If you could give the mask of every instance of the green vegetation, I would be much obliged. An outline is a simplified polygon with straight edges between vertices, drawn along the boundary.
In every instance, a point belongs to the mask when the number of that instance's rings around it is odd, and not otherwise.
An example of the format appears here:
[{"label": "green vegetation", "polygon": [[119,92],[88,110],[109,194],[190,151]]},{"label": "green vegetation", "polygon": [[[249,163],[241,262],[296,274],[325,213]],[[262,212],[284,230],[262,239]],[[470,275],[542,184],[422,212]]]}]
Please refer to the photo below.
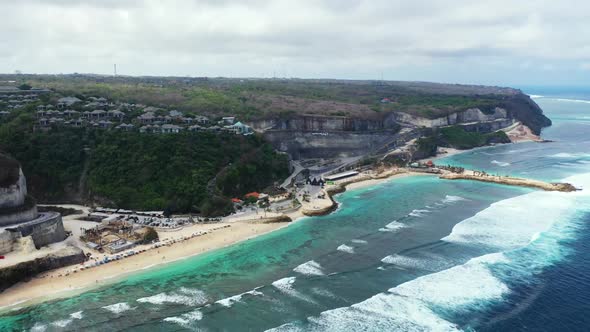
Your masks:
[{"label": "green vegetation", "polygon": [[418,151],[417,151],[420,157],[420,158],[424,158],[436,155],[438,146],[436,139],[433,137],[425,137],[418,139],[417,144]]},{"label": "green vegetation", "polygon": [[454,126],[450,127],[444,128],[440,130],[440,137],[441,145],[447,146],[459,149],[468,149],[482,146],[494,143],[508,143],[510,141],[505,132],[500,131],[484,134],[473,132],[468,132],[458,126]]},{"label": "green vegetation", "polygon": [[0,126],[0,149],[18,160],[21,164],[26,175],[31,193],[40,200],[46,202],[81,201],[95,201],[102,205],[139,210],[167,210],[173,212],[202,212],[206,217],[226,214],[234,209],[229,197],[240,196],[251,191],[259,191],[288,176],[287,156],[276,153],[259,135],[243,136],[228,134],[182,132],[178,134],[141,134],[136,132],[107,131],[82,128],[53,128],[49,131],[33,131],[34,119],[31,114],[32,110],[25,110],[18,116]]},{"label": "green vegetation", "polygon": [[[205,79],[162,77],[96,77],[79,75],[65,76],[16,76],[4,75],[7,80],[15,80],[38,87],[49,88],[63,95],[104,97],[111,100],[179,110],[189,114],[201,114],[213,117],[232,115],[238,116],[242,120],[250,120],[277,116],[282,117],[306,113],[314,113],[320,115],[329,115],[363,117],[378,117],[392,111],[399,111],[430,118],[443,116],[450,113],[476,107],[487,111],[502,102],[505,91],[487,90],[479,94],[483,87],[470,89],[454,85],[428,85],[422,86],[417,83],[354,81],[258,79],[260,80],[213,78]],[[393,102],[383,104],[379,101],[386,96]]]},{"label": "green vegetation", "polygon": [[159,239],[158,233],[156,232],[154,228],[150,227],[147,227],[145,234],[143,236],[142,242],[148,244],[146,243],[151,243],[151,242]]}]

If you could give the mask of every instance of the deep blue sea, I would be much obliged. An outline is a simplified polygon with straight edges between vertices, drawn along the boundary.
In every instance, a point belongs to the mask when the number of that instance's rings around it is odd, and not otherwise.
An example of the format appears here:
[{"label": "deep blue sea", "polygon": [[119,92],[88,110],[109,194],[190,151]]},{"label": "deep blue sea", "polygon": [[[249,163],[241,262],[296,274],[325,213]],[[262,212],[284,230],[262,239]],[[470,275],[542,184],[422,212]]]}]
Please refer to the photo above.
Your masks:
[{"label": "deep blue sea", "polygon": [[482,148],[447,158],[441,162],[485,170],[491,173],[518,175],[552,181],[568,181],[585,190],[574,193],[555,193],[466,181],[448,181],[428,176],[401,178],[372,187],[348,191],[338,196],[339,210],[328,216],[303,219],[282,230],[220,250],[137,273],[113,284],[66,298],[2,312],[0,318],[0,331],[376,331],[587,331],[590,324],[590,92],[531,88],[525,92],[541,96],[535,99],[555,124],[542,133],[551,143],[521,143]]}]

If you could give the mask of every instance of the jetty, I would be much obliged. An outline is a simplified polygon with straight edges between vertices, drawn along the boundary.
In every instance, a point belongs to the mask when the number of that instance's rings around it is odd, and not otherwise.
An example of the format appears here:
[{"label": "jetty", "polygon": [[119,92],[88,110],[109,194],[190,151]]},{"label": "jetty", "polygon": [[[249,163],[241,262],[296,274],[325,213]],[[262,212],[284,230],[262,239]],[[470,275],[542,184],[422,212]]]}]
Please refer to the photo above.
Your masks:
[{"label": "jetty", "polygon": [[482,172],[467,170],[463,170],[463,172],[454,172],[443,170],[439,176],[441,179],[454,180],[469,180],[485,182],[502,184],[506,185],[526,187],[540,189],[547,191],[572,192],[579,190],[576,187],[568,183],[551,183],[538,180],[506,176],[492,175]]}]

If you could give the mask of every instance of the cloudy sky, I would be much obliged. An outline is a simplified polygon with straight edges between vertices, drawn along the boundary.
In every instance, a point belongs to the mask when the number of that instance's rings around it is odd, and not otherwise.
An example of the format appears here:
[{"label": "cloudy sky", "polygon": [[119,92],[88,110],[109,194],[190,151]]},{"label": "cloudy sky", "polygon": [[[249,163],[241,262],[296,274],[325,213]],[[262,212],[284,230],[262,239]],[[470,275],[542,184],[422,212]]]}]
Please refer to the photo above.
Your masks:
[{"label": "cloudy sky", "polygon": [[200,76],[337,78],[364,79],[416,80],[512,85],[590,85],[590,1],[559,0],[496,0],[492,1],[458,0],[161,0],[0,0],[0,72],[9,73],[19,70],[25,73],[69,73],[76,72],[110,74],[116,62],[120,74]]}]

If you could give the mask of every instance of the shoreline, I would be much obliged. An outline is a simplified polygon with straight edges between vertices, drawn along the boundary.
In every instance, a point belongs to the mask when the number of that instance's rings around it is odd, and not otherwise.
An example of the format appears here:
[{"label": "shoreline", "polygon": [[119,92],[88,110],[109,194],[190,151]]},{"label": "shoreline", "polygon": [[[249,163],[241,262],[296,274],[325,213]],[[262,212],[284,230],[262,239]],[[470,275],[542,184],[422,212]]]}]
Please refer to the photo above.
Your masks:
[{"label": "shoreline", "polygon": [[[208,224],[202,224],[186,227],[179,231],[181,234],[214,228],[218,229],[202,236],[195,237],[183,242],[161,247],[156,250],[149,250],[139,255],[89,269],[66,275],[66,271],[72,270],[75,266],[70,266],[42,273],[28,281],[17,284],[0,293],[0,312],[10,311],[52,300],[70,297],[100,287],[117,282],[130,275],[208,253],[260,237],[282,229],[311,215],[305,213],[303,206],[297,210],[283,215],[291,218],[292,222],[262,222],[258,219],[245,220]],[[325,190],[332,204],[328,207],[316,212],[315,216],[328,215],[337,209],[339,205],[334,196],[347,190],[373,186],[396,179],[410,176],[427,175],[422,173],[408,171],[403,169],[391,169],[372,177],[365,176],[355,179],[348,179]],[[162,258],[159,263],[153,260]]]},{"label": "shoreline", "polygon": [[[65,298],[119,281],[125,277],[146,270],[162,266],[241,243],[284,228],[306,217],[328,215],[338,209],[339,204],[333,197],[346,191],[379,185],[396,179],[413,176],[437,175],[408,170],[404,168],[390,168],[376,173],[363,173],[351,178],[338,181],[333,185],[327,186],[324,190],[330,203],[316,209],[307,210],[304,204],[297,210],[281,215],[291,218],[292,222],[264,222],[265,220],[275,218],[253,219],[228,218],[228,221],[217,223],[192,225],[176,231],[166,232],[166,235],[182,235],[217,228],[208,234],[170,245],[147,251],[139,255],[67,275],[65,274],[76,266],[70,266],[45,272],[29,280],[15,285],[0,293],[0,312],[9,311],[55,299]],[[473,149],[461,150],[449,148],[443,148],[444,153],[424,160],[437,160],[475,150]],[[64,223],[72,220],[75,215],[64,219]],[[153,262],[161,256],[161,262]],[[69,207],[88,208],[73,205]]]},{"label": "shoreline", "polygon": [[195,226],[204,226],[223,227],[205,235],[193,238],[186,241],[147,251],[135,256],[71,274],[65,275],[66,271],[72,270],[76,266],[69,266],[42,273],[28,281],[19,283],[0,293],[0,312],[10,311],[52,300],[69,297],[77,294],[120,281],[125,277],[147,270],[160,267],[244,242],[251,240],[289,226],[292,222],[257,223],[252,221],[235,221],[237,222],[202,225],[194,225],[185,229],[196,230]]}]

